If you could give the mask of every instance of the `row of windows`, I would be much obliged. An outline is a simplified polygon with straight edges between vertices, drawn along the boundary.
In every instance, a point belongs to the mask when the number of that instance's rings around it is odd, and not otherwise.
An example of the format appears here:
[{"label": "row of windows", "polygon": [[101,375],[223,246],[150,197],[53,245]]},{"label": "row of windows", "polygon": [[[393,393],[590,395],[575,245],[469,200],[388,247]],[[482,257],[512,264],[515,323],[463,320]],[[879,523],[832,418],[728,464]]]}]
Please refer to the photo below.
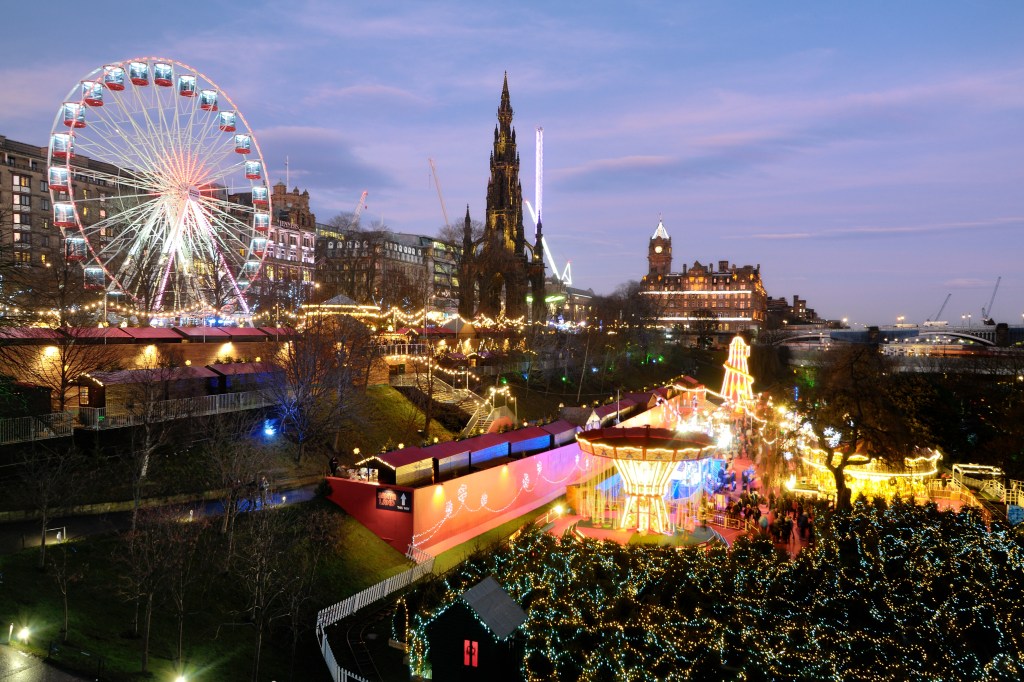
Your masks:
[{"label": "row of windows", "polygon": [[49,229],[52,224],[49,217],[39,217],[33,222],[32,216],[25,213],[13,213],[10,217],[11,223],[16,226],[20,226],[24,229],[31,229],[34,222],[42,229]]}]

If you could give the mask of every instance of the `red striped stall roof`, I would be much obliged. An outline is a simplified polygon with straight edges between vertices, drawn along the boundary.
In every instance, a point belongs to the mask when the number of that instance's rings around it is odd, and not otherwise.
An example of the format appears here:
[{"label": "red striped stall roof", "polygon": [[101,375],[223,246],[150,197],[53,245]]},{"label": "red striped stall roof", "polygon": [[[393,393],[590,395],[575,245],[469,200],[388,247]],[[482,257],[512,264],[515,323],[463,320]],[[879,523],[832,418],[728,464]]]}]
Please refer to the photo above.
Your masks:
[{"label": "red striped stall roof", "polygon": [[504,433],[504,439],[510,443],[516,443],[541,437],[550,436],[551,434],[543,428],[536,426],[531,426]]},{"label": "red striped stall roof", "polygon": [[291,328],[287,328],[258,327],[259,330],[276,340],[281,340],[281,337],[289,337],[293,336],[297,333],[295,329]]},{"label": "red striped stall roof", "polygon": [[222,330],[224,328],[212,327],[173,327],[174,331],[186,338],[190,340],[201,340],[205,341],[209,339],[215,340],[220,339],[226,339],[230,336]]},{"label": "red striped stall roof", "polygon": [[160,327],[127,327],[122,330],[134,339],[141,341],[168,342],[181,342],[182,336],[170,328]]},{"label": "red striped stall roof", "polygon": [[96,371],[84,374],[79,379],[79,384],[84,380],[90,380],[105,385],[117,385],[143,383],[158,381],[175,381],[191,379],[217,378],[218,374],[205,367],[191,366],[173,368],[139,369],[104,371]]},{"label": "red striped stall roof", "polygon": [[377,456],[377,459],[396,469],[414,463],[433,457],[422,448],[413,446],[398,450],[394,450]]},{"label": "red striped stall roof", "polygon": [[224,332],[230,337],[235,340],[242,341],[264,341],[269,340],[267,333],[258,328],[248,327],[223,327],[218,329]]},{"label": "red striped stall roof", "polygon": [[105,339],[109,341],[115,341],[128,342],[134,338],[123,329],[116,327],[79,327],[64,330],[68,335],[77,339]]},{"label": "red striped stall roof", "polygon": [[44,327],[0,327],[0,340],[6,339],[17,340],[52,340],[64,338],[64,336],[56,329]]},{"label": "red striped stall roof", "polygon": [[262,362],[243,362],[241,363],[217,363],[208,365],[207,367],[217,373],[224,376],[230,376],[246,374],[256,374],[274,372],[273,366],[268,363]]}]

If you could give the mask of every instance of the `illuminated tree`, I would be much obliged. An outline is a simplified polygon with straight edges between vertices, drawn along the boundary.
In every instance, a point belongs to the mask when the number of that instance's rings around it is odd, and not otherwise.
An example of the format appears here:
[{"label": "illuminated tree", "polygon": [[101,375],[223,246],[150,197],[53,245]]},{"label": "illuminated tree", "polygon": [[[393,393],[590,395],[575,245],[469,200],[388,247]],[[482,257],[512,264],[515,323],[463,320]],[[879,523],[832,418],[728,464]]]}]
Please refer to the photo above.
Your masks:
[{"label": "illuminated tree", "polygon": [[816,447],[825,453],[823,463],[833,475],[837,493],[837,505],[848,509],[851,503],[845,476],[846,468],[857,455],[879,459],[895,469],[902,468],[904,458],[910,456],[917,447],[932,447],[934,443],[930,431],[916,416],[913,403],[921,398],[926,387],[912,375],[896,373],[893,361],[879,352],[876,346],[864,344],[849,344],[826,353],[822,364],[802,391],[800,408],[812,430]]}]

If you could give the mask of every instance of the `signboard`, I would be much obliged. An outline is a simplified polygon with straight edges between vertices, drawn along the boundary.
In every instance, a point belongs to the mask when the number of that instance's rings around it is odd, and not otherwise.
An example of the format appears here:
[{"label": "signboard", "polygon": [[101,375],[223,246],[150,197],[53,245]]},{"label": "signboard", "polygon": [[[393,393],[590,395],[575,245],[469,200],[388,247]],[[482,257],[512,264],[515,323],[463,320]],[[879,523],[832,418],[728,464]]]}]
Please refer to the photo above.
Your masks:
[{"label": "signboard", "polygon": [[1012,526],[1024,521],[1024,507],[1017,505],[1011,505],[1007,505],[1007,517],[1010,524]]},{"label": "signboard", "polygon": [[378,488],[376,495],[376,508],[378,509],[411,513],[412,496],[410,492],[388,488]]}]

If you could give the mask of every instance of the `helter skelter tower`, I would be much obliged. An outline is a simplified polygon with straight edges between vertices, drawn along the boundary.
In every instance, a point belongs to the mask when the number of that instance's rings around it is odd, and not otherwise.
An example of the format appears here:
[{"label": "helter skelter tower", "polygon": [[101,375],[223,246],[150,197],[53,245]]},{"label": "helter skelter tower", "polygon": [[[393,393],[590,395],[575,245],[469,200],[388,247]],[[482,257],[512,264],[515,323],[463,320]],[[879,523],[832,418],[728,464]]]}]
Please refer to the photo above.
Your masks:
[{"label": "helter skelter tower", "polygon": [[737,335],[730,344],[728,359],[724,365],[725,371],[721,392],[722,397],[738,411],[743,409],[754,400],[752,388],[753,378],[748,371],[748,358],[750,354],[750,348],[741,337]]}]

